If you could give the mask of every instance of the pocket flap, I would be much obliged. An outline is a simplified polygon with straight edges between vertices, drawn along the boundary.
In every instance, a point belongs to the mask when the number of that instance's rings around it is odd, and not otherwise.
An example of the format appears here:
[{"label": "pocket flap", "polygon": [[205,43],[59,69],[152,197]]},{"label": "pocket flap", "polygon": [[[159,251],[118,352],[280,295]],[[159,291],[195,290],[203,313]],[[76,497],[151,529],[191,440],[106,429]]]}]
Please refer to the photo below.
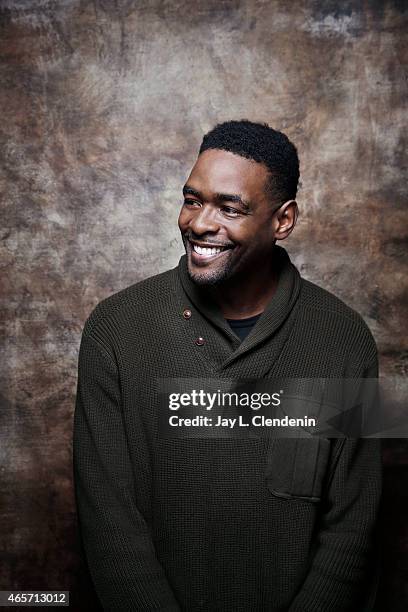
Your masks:
[{"label": "pocket flap", "polygon": [[284,439],[271,439],[268,451],[265,473],[266,483],[271,493],[279,497],[304,499],[313,502],[317,502],[321,500],[330,451],[330,441],[323,438],[308,438]]}]

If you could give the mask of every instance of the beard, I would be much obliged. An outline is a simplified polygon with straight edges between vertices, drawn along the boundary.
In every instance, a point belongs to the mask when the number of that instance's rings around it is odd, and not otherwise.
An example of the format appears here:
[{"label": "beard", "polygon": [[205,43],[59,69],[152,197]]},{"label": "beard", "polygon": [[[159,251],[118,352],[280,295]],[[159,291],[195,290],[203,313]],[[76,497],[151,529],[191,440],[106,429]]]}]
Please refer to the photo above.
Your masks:
[{"label": "beard", "polygon": [[233,267],[232,262],[226,262],[226,265],[222,266],[218,266],[216,269],[212,270],[201,271],[193,270],[190,263],[189,257],[187,254],[187,268],[189,276],[192,281],[198,285],[203,286],[216,286],[221,284],[229,279],[231,275]]},{"label": "beard", "polygon": [[234,269],[234,263],[229,256],[224,263],[220,263],[212,269],[209,267],[201,269],[195,268],[191,260],[191,255],[192,247],[186,235],[183,235],[182,237],[186,252],[187,262],[187,269],[190,279],[196,284],[202,286],[217,286],[229,279]]}]

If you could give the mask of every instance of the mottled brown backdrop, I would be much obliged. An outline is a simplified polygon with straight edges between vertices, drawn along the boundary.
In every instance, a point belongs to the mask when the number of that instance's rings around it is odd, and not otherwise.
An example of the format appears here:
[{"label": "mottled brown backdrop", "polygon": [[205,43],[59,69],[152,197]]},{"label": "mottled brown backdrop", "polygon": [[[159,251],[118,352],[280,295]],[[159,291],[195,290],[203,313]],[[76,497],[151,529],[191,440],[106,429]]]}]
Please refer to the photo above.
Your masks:
[{"label": "mottled brown backdrop", "polygon": [[[94,602],[84,564],[80,564],[71,473],[71,440],[79,342],[83,322],[97,301],[127,285],[176,265],[183,249],[176,225],[182,187],[204,132],[221,120],[247,118],[284,130],[297,144],[301,159],[302,187],[298,195],[301,214],[297,228],[285,245],[304,276],[334,292],[363,315],[378,342],[383,376],[406,375],[407,238],[405,133],[404,101],[407,95],[406,58],[407,2],[388,1],[146,0],[0,0],[0,92],[1,286],[2,344],[0,589],[70,589],[76,610],[92,609]],[[385,561],[378,610],[407,610],[408,540],[408,455],[406,441],[395,440],[384,443],[385,487],[382,523]]]}]

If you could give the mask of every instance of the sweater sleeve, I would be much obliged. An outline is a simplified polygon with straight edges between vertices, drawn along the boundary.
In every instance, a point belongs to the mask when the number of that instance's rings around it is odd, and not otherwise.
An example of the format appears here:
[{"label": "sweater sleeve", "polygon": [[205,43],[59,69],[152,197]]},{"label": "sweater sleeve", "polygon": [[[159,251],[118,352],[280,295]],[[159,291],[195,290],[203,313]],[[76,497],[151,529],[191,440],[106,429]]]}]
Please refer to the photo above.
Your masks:
[{"label": "sweater sleeve", "polygon": [[[324,509],[316,537],[317,541],[313,558],[304,582],[290,607],[290,612],[343,612],[359,610],[365,612],[372,609],[378,576],[375,575],[379,563],[376,524],[381,494],[382,473],[381,456],[381,441],[377,439],[349,439],[343,438],[335,441],[332,473],[324,503]],[[375,364],[364,374],[368,378],[377,377],[377,365]]]},{"label": "sweater sleeve", "polygon": [[78,379],[74,423],[73,449],[75,492],[80,531],[92,579],[97,593],[104,610],[121,611],[159,611],[174,612],[180,609],[156,555],[147,524],[135,503],[132,469],[123,422],[118,371],[113,357],[93,338],[83,333],[81,342],[78,365]]}]

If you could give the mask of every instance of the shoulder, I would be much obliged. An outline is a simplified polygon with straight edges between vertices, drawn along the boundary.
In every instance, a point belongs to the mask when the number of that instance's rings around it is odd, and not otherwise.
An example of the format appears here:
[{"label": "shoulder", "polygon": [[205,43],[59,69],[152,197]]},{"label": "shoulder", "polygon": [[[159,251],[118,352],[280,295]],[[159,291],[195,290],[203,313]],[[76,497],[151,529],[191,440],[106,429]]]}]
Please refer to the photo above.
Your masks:
[{"label": "shoulder", "polygon": [[83,331],[84,335],[99,335],[117,329],[148,314],[150,319],[157,305],[163,306],[167,296],[176,291],[177,283],[177,267],[137,282],[101,300],[93,309],[85,322]]},{"label": "shoulder", "polygon": [[301,280],[301,292],[303,304],[304,307],[313,310],[326,313],[330,312],[339,317],[342,318],[348,319],[353,322],[365,324],[364,320],[359,313],[334,294],[329,291],[302,277]]},{"label": "shoulder", "polygon": [[342,338],[349,348],[363,352],[368,362],[375,361],[377,354],[377,347],[370,328],[359,313],[334,294],[310,281],[301,277],[301,309],[305,318],[319,327],[322,332],[326,331],[327,334],[337,338]]}]

